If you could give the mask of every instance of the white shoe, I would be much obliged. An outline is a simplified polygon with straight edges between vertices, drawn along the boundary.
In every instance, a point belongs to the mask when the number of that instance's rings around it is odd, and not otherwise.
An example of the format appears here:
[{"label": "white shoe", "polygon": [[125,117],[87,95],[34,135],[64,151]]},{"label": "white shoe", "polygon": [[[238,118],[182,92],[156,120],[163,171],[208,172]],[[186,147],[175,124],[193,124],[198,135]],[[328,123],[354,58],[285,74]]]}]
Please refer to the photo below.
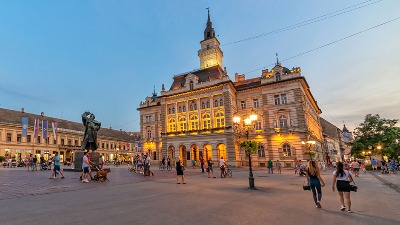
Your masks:
[{"label": "white shoe", "polygon": [[84,180],[86,181],[84,182],[89,183],[89,180],[87,179]]}]

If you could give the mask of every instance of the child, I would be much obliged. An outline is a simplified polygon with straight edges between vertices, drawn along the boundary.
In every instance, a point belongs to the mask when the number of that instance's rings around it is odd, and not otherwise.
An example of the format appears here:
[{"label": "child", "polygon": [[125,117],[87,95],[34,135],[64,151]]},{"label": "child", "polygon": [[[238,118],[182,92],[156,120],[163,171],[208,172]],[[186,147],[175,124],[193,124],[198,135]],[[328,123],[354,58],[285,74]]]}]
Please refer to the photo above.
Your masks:
[{"label": "child", "polygon": [[364,173],[366,173],[365,165],[364,161],[361,165],[361,168]]}]

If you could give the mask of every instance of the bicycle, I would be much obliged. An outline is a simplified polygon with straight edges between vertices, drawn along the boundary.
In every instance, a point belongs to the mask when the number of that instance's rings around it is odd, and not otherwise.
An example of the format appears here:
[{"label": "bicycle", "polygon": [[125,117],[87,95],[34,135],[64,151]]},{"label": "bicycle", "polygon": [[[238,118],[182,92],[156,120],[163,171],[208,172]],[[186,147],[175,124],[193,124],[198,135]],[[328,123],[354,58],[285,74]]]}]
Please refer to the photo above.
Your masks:
[{"label": "bicycle", "polygon": [[232,178],[232,170],[230,170],[228,166],[225,166],[225,171],[224,169],[223,177],[227,178],[225,177],[229,176],[227,177]]}]

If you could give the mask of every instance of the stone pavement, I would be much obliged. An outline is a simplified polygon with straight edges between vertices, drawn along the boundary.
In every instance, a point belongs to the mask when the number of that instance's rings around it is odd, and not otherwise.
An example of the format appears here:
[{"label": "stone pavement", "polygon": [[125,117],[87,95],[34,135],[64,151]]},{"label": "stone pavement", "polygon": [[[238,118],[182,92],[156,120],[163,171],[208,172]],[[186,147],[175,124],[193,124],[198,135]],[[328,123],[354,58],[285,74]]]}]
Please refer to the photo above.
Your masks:
[{"label": "stone pavement", "polygon": [[[80,183],[77,178],[71,179],[74,173],[65,173],[70,179],[62,179],[51,180],[47,179],[48,171],[42,174],[34,172],[30,174],[26,171],[10,171],[0,170],[0,184],[4,184],[3,175],[13,172],[13,178],[7,177],[8,182],[16,182],[14,177],[34,177],[26,184],[36,185],[43,182],[54,187],[73,186],[60,190],[52,189],[45,194],[21,195],[11,198],[2,198],[0,210],[0,224],[32,224],[32,217],[35,218],[33,224],[117,224],[121,223],[142,224],[188,224],[192,225],[203,224],[211,225],[218,224],[319,224],[336,225],[341,223],[354,225],[363,224],[400,224],[400,194],[368,172],[355,179],[360,191],[351,193],[353,214],[338,210],[340,206],[337,192],[331,192],[332,178],[332,171],[323,172],[323,177],[327,185],[323,190],[322,209],[315,208],[310,191],[302,191],[302,185],[305,178],[294,175],[293,170],[284,170],[282,174],[267,174],[265,170],[258,169],[254,172],[257,191],[247,189],[248,183],[248,171],[244,169],[234,169],[233,178],[209,178],[204,174],[199,174],[199,170],[194,171],[189,169],[184,172],[192,174],[186,178],[187,184],[176,184],[175,172],[155,171],[155,177],[145,177],[129,173],[125,168],[113,169],[110,175],[111,182],[93,182],[86,184]],[[28,175],[18,176],[20,172]]]}]

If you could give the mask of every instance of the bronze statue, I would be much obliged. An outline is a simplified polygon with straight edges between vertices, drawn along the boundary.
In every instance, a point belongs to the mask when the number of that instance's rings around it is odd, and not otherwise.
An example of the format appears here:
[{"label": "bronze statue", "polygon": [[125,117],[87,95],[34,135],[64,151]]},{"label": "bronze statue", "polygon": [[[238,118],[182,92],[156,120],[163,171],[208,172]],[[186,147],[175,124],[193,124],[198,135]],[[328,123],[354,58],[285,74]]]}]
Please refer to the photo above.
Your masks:
[{"label": "bronze statue", "polygon": [[101,126],[101,123],[96,120],[95,119],[95,115],[89,112],[84,112],[82,115],[82,121],[85,128],[83,144],[82,145],[81,150],[93,150],[93,151],[97,150],[98,146],[97,145],[97,134]]}]

